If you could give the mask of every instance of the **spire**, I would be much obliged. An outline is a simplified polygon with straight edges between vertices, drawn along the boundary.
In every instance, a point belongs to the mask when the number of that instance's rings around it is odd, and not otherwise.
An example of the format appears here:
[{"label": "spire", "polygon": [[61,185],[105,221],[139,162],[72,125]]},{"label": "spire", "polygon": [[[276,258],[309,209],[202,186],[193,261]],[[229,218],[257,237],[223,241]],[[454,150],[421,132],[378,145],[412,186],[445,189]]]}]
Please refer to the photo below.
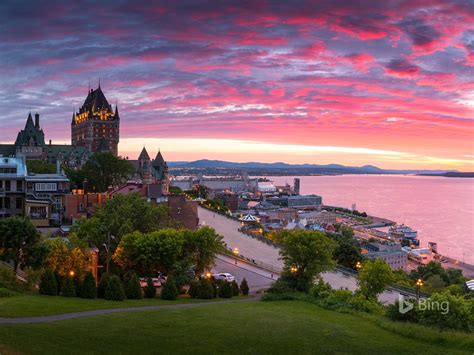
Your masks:
[{"label": "spire", "polygon": [[153,165],[156,166],[163,165],[165,162],[160,150],[159,150],[153,162]]},{"label": "spire", "polygon": [[149,155],[145,147],[144,146],[138,158],[138,160],[147,160],[149,161],[150,159]]},{"label": "spire", "polygon": [[101,87],[100,78],[99,76],[98,88],[100,89]]},{"label": "spire", "polygon": [[117,117],[119,116],[118,107],[117,101],[116,100],[116,104],[114,116]]}]

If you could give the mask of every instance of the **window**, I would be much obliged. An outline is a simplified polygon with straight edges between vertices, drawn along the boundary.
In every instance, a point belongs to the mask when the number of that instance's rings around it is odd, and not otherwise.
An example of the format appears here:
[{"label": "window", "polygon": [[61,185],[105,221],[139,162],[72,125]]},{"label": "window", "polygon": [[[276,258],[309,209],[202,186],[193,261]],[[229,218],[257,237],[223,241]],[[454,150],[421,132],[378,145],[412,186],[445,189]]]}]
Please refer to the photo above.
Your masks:
[{"label": "window", "polygon": [[6,191],[10,191],[11,189],[11,182],[10,180],[6,180],[5,183],[5,189]]},{"label": "window", "polygon": [[16,209],[22,209],[23,204],[22,199],[23,198],[18,198],[20,197],[16,198]]},{"label": "window", "polygon": [[56,191],[57,189],[57,183],[36,183],[35,186],[35,190],[38,191]]},{"label": "window", "polygon": [[10,208],[10,198],[5,198],[5,208],[8,209]]},{"label": "window", "polygon": [[43,218],[47,218],[47,207],[45,206],[34,206],[30,207],[30,214],[29,212],[30,217],[34,219]]},{"label": "window", "polygon": [[83,203],[79,203],[78,212],[83,212],[84,211],[84,207]]},{"label": "window", "polygon": [[23,191],[23,181],[19,180],[17,182],[17,191]]}]

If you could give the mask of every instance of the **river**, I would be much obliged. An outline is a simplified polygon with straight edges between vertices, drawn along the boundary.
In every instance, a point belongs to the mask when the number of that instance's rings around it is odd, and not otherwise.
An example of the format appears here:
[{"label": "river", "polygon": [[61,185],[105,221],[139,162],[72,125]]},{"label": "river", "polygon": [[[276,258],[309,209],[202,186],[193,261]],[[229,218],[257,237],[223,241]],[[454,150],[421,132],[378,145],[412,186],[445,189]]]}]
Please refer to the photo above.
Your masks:
[{"label": "river", "polygon": [[[369,214],[390,219],[400,224],[403,223],[418,231],[419,245],[426,248],[428,241],[438,242],[438,252],[474,265],[474,180],[467,178],[456,178],[392,175],[340,175],[338,176],[301,176],[301,194],[315,194],[323,196],[323,204],[351,208],[353,203],[360,212],[364,211]],[[286,182],[293,185],[293,177],[287,176],[268,176],[270,180],[274,181],[275,185],[282,185]]]}]

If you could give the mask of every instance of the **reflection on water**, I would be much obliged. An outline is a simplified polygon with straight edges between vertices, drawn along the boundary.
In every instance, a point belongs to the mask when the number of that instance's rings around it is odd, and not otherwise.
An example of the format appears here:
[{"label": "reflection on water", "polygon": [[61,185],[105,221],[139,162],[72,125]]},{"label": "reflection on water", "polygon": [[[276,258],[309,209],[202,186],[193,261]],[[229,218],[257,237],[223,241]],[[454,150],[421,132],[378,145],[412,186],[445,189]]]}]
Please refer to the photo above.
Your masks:
[{"label": "reflection on water", "polygon": [[[358,210],[406,224],[417,231],[422,246],[427,246],[428,241],[438,242],[438,250],[442,253],[474,265],[474,179],[389,175],[341,175],[339,176],[301,176],[301,194],[315,194],[322,195],[324,204],[350,208],[354,202]],[[288,183],[293,185],[293,177],[268,177],[278,185]]]}]

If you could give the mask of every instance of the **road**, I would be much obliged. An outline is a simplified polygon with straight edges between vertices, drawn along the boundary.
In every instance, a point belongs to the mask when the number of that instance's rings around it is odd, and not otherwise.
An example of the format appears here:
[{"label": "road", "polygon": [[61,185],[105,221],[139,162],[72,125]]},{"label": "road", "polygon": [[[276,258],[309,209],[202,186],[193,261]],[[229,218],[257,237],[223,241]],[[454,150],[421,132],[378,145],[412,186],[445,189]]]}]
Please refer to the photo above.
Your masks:
[{"label": "road", "polygon": [[[238,231],[241,223],[203,208],[199,207],[198,211],[200,222],[213,228],[223,236],[224,240],[230,248],[239,248],[240,254],[248,258],[263,262],[274,266],[278,269],[282,268],[283,264],[279,257],[279,248],[264,243]],[[352,275],[336,271],[322,274],[323,279],[331,285],[335,289],[346,288],[354,292],[357,288],[357,279]],[[227,268],[224,270],[217,270],[223,272],[229,272],[238,278],[249,276],[256,287],[262,286],[266,285],[265,281],[260,278],[262,274],[267,275],[267,277],[269,272],[260,269],[260,277],[254,278],[249,274],[254,272],[259,267],[241,265],[241,268],[234,269],[230,268],[236,265],[219,263],[216,268]],[[379,301],[383,303],[393,303],[399,298],[399,292],[395,291],[385,290],[379,297]],[[271,278],[267,281],[271,284]],[[226,270],[234,270],[233,272]]]}]

